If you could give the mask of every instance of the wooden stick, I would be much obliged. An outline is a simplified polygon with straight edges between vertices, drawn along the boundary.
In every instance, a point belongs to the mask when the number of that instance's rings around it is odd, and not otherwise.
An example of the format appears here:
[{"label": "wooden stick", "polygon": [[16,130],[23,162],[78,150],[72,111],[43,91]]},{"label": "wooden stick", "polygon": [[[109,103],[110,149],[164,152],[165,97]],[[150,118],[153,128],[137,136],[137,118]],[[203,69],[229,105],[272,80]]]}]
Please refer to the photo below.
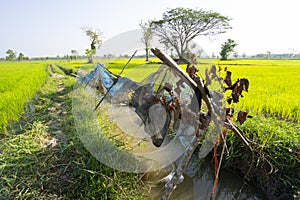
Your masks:
[{"label": "wooden stick", "polygon": [[[153,53],[155,55],[165,64],[176,71],[190,84],[192,88],[198,96],[204,100],[207,105],[209,111],[208,113],[209,115],[213,114],[213,109],[212,104],[205,91],[203,82],[200,77],[197,77],[196,82],[190,77],[180,68],[176,62],[165,53],[157,48],[155,49],[152,48],[151,50]],[[173,191],[179,183],[179,179],[185,170],[194,151],[197,147],[199,143],[203,138],[203,134],[196,134],[191,141],[190,145],[188,147],[185,151],[180,162],[177,167],[175,173],[172,178],[167,184],[165,189],[161,197],[161,200],[165,200],[168,199]],[[204,133],[207,127],[204,127],[203,133]],[[199,105],[199,108],[201,108],[201,105]]]},{"label": "wooden stick", "polygon": [[206,93],[202,79],[199,77],[198,76],[196,82],[185,73],[178,65],[175,61],[164,52],[157,48],[151,48],[152,53],[156,56],[168,66],[175,70],[185,78],[190,84],[193,89],[196,93],[199,93],[200,91],[201,97],[205,102],[208,108],[209,112],[208,114],[211,115],[213,112],[212,104]]},{"label": "wooden stick", "polygon": [[188,76],[186,74],[178,65],[173,59],[164,52],[157,48],[151,48],[152,53],[160,59],[165,64],[173,69],[174,69],[178,72],[185,78],[186,78],[193,88],[194,89],[198,88],[197,87],[197,85],[193,79],[192,79]]},{"label": "wooden stick", "polygon": [[[108,89],[107,91],[104,95],[100,100],[94,109],[95,112],[97,109],[103,101],[108,94],[112,88],[118,81],[120,79],[116,79]],[[135,55],[137,51],[138,50],[136,50],[127,62],[123,67],[121,71],[121,73],[120,71],[117,77],[120,78],[122,73],[123,73],[124,70],[130,62]]]}]

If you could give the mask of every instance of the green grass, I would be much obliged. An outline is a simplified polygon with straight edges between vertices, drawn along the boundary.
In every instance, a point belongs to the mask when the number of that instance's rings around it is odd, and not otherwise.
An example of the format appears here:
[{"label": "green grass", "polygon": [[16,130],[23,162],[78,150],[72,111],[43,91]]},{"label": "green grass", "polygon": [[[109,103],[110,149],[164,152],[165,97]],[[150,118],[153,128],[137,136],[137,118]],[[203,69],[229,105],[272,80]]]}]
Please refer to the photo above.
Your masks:
[{"label": "green grass", "polygon": [[[297,154],[300,148],[300,127],[299,123],[300,117],[300,94],[297,92],[300,88],[300,60],[232,60],[228,61],[220,61],[214,62],[222,69],[227,68],[232,74],[232,79],[233,83],[238,78],[248,78],[250,82],[249,93],[244,92],[244,98],[240,98],[240,102],[232,105],[236,110],[245,110],[255,117],[247,120],[242,126],[242,128],[248,138],[255,142],[254,149],[255,153],[253,154],[233,135],[229,136],[227,145],[229,152],[225,160],[225,167],[231,168],[237,173],[248,178],[260,189],[261,193],[270,199],[291,199],[300,189],[300,158]],[[269,174],[270,167],[264,158],[270,161],[274,167],[273,173]],[[225,77],[225,71],[220,73]]]},{"label": "green grass", "polygon": [[[266,118],[263,116],[255,116],[254,118],[246,120],[246,121],[241,127],[247,137],[256,143],[252,146],[254,150],[254,154],[232,133],[228,135],[227,142],[228,154],[226,155],[223,168],[228,168],[234,171],[238,174],[243,177],[247,174],[247,179],[251,181],[260,191],[260,193],[271,199],[292,199],[294,194],[300,191],[300,156],[295,153],[300,150],[300,139],[299,135],[300,129],[300,125],[291,123],[273,118]],[[271,162],[274,168],[271,174],[269,174],[271,168],[264,158]]]},{"label": "green grass", "polygon": [[[223,70],[226,66],[228,70],[233,72],[232,77],[233,82],[239,78],[248,78],[250,82],[249,93],[244,92],[245,98],[240,98],[240,102],[233,106],[237,108],[245,110],[254,114],[263,114],[293,121],[300,121],[300,93],[295,91],[299,90],[300,80],[300,60],[234,60],[224,61],[208,60],[202,59],[197,67],[200,69],[201,75],[204,79],[204,69],[210,65],[215,64],[220,66]],[[136,81],[141,81],[148,75],[156,70],[161,64],[152,64],[152,62],[158,62],[158,59],[152,59],[151,62],[147,63],[142,59],[134,59],[130,63],[124,72],[123,75],[128,77]],[[119,73],[127,61],[128,59],[121,58],[123,59],[109,60],[100,60],[99,62],[105,64],[113,73]],[[91,70],[96,66],[94,65],[84,65],[83,69]],[[225,77],[224,71],[222,71],[220,76]],[[76,65],[75,68],[78,69],[80,65]]]},{"label": "green grass", "polygon": [[24,112],[25,105],[33,98],[36,93],[45,82],[48,75],[46,71],[46,63],[40,62],[33,62],[0,62],[0,135],[6,130],[7,126],[10,122],[17,121]]}]

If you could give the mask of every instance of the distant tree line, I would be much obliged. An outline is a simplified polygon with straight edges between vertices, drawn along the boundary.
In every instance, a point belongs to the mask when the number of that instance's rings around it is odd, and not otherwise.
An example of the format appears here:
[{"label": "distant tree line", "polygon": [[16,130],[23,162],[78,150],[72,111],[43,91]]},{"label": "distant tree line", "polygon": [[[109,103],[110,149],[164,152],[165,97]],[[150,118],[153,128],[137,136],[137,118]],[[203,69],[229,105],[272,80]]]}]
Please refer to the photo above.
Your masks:
[{"label": "distant tree line", "polygon": [[269,52],[266,53],[258,54],[251,56],[251,58],[262,59],[300,59],[300,53],[286,53],[276,54]]},{"label": "distant tree line", "polygon": [[13,51],[12,49],[8,49],[6,52],[7,56],[6,55],[5,60],[10,61],[18,60],[19,61],[25,60],[29,60],[29,57],[25,56],[24,55],[24,54],[20,52],[17,57],[17,52]]}]

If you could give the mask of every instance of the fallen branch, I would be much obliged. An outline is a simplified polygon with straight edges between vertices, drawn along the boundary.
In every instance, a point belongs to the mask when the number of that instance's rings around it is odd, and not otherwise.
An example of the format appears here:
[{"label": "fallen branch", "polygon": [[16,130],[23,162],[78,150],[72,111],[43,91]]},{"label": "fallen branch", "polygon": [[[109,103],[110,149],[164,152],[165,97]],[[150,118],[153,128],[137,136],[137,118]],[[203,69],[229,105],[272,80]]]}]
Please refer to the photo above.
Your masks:
[{"label": "fallen branch", "polygon": [[[254,161],[255,152],[257,152],[262,159],[268,163],[271,169],[269,173],[271,173],[274,169],[273,165],[259,152],[255,150],[252,146],[259,145],[252,141],[246,137],[241,129],[226,117],[226,114],[219,111],[217,105],[212,101],[210,93],[204,84],[203,80],[197,75],[197,71],[194,66],[188,65],[187,69],[189,76],[179,67],[175,61],[162,51],[158,49],[151,49],[152,52],[167,65],[178,72],[189,83],[195,92],[198,98],[199,102],[199,107],[201,110],[201,99],[203,99],[205,103],[208,110],[207,114],[200,112],[199,117],[199,125],[198,132],[193,138],[190,144],[184,153],[176,169],[174,174],[171,179],[166,185],[165,189],[161,197],[161,200],[165,200],[169,198],[171,194],[180,182],[180,178],[185,170],[194,151],[197,147],[205,135],[207,128],[212,121],[215,124],[224,123],[224,127],[233,131],[238,138],[248,147],[252,154],[251,164],[248,171],[245,176],[246,179],[252,168]],[[218,181],[220,168],[223,157],[225,150],[226,145],[225,143],[227,134],[224,140],[224,145],[223,147],[219,166],[216,167],[215,182],[214,187],[212,191],[211,199],[215,199],[215,194]],[[243,89],[245,85],[245,89],[247,92],[248,88],[249,82],[240,85],[239,90]],[[214,66],[210,72],[216,77],[216,71]],[[221,128],[216,127],[218,128],[217,132],[221,133]],[[216,152],[216,145],[215,150]]]},{"label": "fallen branch", "polygon": [[[176,62],[165,53],[158,49],[151,49],[152,52],[167,65],[182,75],[191,86],[194,90],[197,96],[204,100],[208,109],[207,116],[202,116],[206,123],[199,125],[199,129],[197,134],[193,138],[190,144],[184,153],[180,162],[177,167],[174,175],[171,180],[167,183],[166,187],[162,195],[161,199],[164,200],[168,199],[172,192],[180,182],[180,178],[185,170],[194,151],[197,147],[199,143],[202,139],[204,135],[205,131],[209,125],[211,120],[211,117],[214,113],[213,105],[211,101],[208,97],[208,94],[203,83],[202,79],[197,75],[193,80],[191,77],[187,76],[185,72],[178,66]],[[201,101],[199,101],[199,108],[201,108]]]}]

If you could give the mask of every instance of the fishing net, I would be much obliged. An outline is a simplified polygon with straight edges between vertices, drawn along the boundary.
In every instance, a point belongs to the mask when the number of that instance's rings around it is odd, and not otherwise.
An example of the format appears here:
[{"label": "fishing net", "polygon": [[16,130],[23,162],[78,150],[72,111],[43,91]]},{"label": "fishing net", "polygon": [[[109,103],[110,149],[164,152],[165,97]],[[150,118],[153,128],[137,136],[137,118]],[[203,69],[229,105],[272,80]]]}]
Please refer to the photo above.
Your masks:
[{"label": "fishing net", "polygon": [[[158,70],[139,82],[135,82],[128,78],[115,76],[108,70],[104,66],[99,64],[93,71],[86,76],[82,78],[75,84],[73,96],[73,113],[78,133],[82,141],[91,154],[103,163],[111,167],[121,171],[134,172],[154,171],[168,166],[180,157],[188,146],[191,139],[196,133],[198,129],[198,119],[201,102],[201,96],[193,90],[189,83],[179,74],[166,65],[162,65]],[[99,101],[103,98],[103,94],[106,96],[96,113],[94,110]],[[115,130],[113,136],[109,131],[113,126]],[[123,145],[116,142],[122,140],[124,144]]]}]

